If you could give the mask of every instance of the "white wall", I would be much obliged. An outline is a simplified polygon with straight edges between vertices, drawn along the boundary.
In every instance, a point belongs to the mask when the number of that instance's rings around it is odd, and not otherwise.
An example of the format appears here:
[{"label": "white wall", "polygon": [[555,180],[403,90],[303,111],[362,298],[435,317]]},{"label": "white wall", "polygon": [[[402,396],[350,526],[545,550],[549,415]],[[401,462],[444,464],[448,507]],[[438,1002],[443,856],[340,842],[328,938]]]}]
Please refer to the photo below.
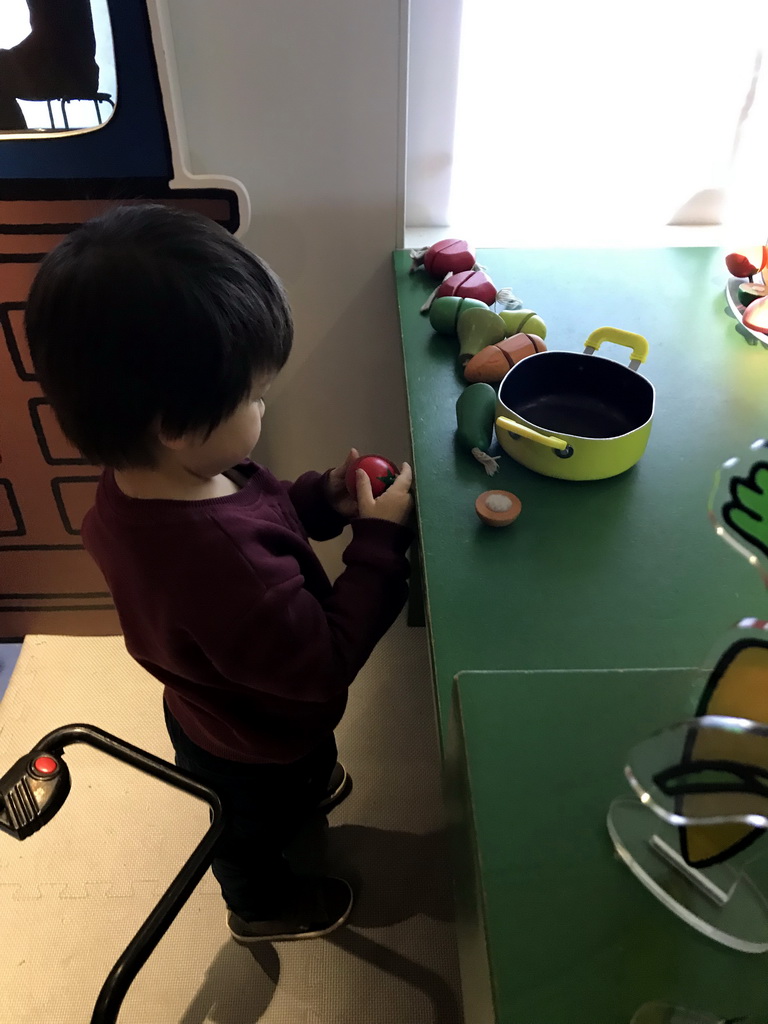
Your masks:
[{"label": "white wall", "polygon": [[[406,0],[168,0],[192,173],[229,174],[243,181],[251,196],[253,219],[244,241],[269,262],[287,286],[296,321],[296,336],[291,360],[270,391],[265,429],[255,456],[281,476],[294,477],[307,468],[326,468],[343,459],[350,445],[401,460],[410,456],[391,251],[402,244],[402,172]],[[323,556],[329,569],[336,571],[339,545]]]},{"label": "white wall", "polygon": [[[463,0],[419,0],[411,5],[409,33],[409,87],[407,129],[405,222],[408,230],[428,227],[445,228],[449,222],[449,207],[454,156],[454,138]],[[427,244],[452,235],[450,231],[438,230],[429,233]],[[416,247],[422,244],[420,240],[413,243]]]}]

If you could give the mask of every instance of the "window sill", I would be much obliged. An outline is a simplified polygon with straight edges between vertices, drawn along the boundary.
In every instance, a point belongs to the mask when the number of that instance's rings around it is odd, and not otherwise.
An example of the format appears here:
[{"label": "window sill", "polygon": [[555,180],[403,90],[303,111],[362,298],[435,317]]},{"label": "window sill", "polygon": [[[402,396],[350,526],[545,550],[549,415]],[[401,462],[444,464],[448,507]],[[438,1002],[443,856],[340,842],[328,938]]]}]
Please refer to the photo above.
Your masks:
[{"label": "window sill", "polygon": [[631,233],[605,230],[576,230],[554,233],[550,227],[540,230],[524,230],[512,233],[507,226],[487,227],[469,232],[466,227],[445,226],[410,226],[405,228],[404,244],[407,249],[427,246],[449,237],[466,238],[475,248],[637,248],[715,246],[724,246],[733,239],[722,225],[700,225],[668,226],[637,231]]}]

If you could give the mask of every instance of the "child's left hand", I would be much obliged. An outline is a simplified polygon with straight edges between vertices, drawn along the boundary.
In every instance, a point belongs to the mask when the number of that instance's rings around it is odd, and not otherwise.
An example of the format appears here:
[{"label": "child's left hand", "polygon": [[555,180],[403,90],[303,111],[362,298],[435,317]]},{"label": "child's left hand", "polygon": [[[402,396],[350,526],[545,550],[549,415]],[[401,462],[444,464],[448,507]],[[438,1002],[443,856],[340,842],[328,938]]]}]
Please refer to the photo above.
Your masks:
[{"label": "child's left hand", "polygon": [[349,494],[345,481],[345,477],[348,467],[360,457],[357,449],[352,448],[347,456],[345,461],[342,465],[331,470],[326,481],[326,497],[333,508],[340,514],[348,518],[354,518],[358,513],[358,504],[356,499]]}]

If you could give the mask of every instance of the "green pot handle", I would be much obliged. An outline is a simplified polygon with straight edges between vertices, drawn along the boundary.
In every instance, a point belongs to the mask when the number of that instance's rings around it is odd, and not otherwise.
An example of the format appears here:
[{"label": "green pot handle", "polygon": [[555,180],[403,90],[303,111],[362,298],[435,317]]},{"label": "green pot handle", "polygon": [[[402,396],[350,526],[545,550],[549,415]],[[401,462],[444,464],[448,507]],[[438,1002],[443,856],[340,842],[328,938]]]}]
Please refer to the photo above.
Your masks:
[{"label": "green pot handle", "polygon": [[514,420],[502,416],[497,418],[495,422],[496,427],[527,438],[550,448],[562,451],[568,449],[568,442],[565,440],[556,436],[544,434]]},{"label": "green pot handle", "polygon": [[645,337],[635,333],[612,327],[603,327],[597,329],[590,334],[585,343],[585,354],[593,355],[604,341],[611,342],[632,349],[630,369],[636,370],[648,357],[648,343]]}]

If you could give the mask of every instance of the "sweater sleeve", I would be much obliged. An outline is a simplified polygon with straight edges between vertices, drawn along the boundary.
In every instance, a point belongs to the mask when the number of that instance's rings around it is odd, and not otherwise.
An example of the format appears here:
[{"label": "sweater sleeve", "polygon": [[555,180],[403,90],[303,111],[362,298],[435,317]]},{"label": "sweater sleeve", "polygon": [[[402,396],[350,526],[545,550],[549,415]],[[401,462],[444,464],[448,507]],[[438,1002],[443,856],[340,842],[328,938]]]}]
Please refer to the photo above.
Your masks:
[{"label": "sweater sleeve", "polygon": [[309,537],[314,540],[321,541],[337,537],[349,523],[348,519],[337,512],[328,501],[325,491],[325,485],[330,469],[322,474],[312,471],[305,473],[292,483],[285,482],[288,495]]},{"label": "sweater sleeve", "polygon": [[336,580],[327,599],[320,601],[305,588],[303,576],[298,570],[264,592],[230,633],[226,644],[214,643],[209,655],[220,673],[234,682],[293,700],[314,702],[331,699],[348,688],[378,642],[397,617],[407,598],[409,565],[405,554],[413,536],[408,528],[378,519],[357,519],[352,521],[353,538],[342,556],[346,567]]}]

